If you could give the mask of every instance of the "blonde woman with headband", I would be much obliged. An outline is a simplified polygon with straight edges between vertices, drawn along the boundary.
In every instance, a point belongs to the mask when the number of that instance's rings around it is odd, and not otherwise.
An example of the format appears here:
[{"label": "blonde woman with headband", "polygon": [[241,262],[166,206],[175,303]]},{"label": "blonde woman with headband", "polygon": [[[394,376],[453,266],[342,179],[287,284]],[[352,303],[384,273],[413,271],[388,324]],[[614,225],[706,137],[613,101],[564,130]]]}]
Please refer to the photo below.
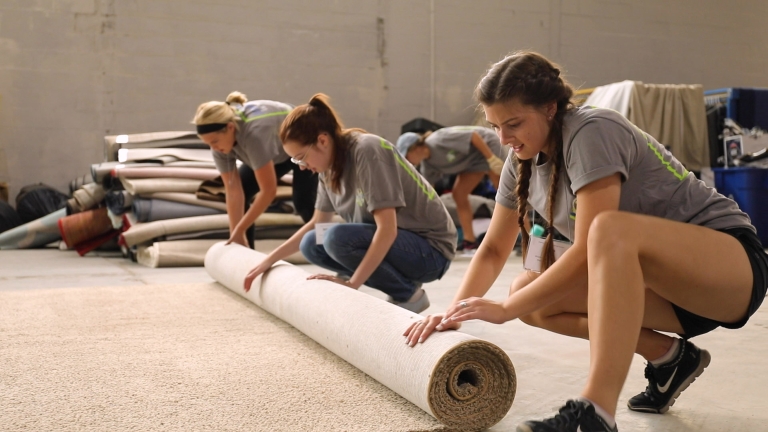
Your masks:
[{"label": "blonde woman with headband", "polygon": [[[276,195],[278,179],[293,170],[293,202],[296,210],[306,222],[312,217],[318,177],[309,171],[301,170],[284,151],[278,135],[280,125],[293,107],[285,103],[266,100],[247,101],[245,94],[233,91],[224,102],[212,101],[201,104],[198,108],[193,121],[196,126],[198,135],[204,143],[211,147],[215,164],[221,174],[225,187],[227,211],[230,223],[230,243],[234,242],[252,248],[253,236],[252,227],[254,222],[272,203]],[[238,171],[237,160],[243,163]]]},{"label": "blonde woman with headband", "polygon": [[[762,303],[768,286],[768,258],[748,216],[731,200],[698,180],[663,145],[615,111],[586,106],[576,107],[571,101],[573,90],[553,63],[537,53],[519,52],[493,65],[476,87],[475,96],[504,145],[512,147],[503,172],[489,231],[471,262],[458,291],[445,313],[432,315],[408,328],[405,334],[411,347],[426,340],[431,332],[457,328],[463,321],[478,319],[499,324],[519,318],[525,323],[568,336],[589,339],[590,363],[586,386],[549,419],[525,421],[516,428],[520,432],[547,432],[568,431],[617,432],[614,415],[635,352],[646,360],[647,388],[626,402],[631,411],[664,414],[681,394],[709,365],[711,354],[688,340],[721,327],[731,329],[742,328]],[[530,206],[548,220],[547,239],[522,234],[526,268],[512,283],[509,296],[501,302],[482,299],[504,266]],[[571,245],[553,242],[553,227],[572,241]]]},{"label": "blonde woman with headband", "polygon": [[[447,210],[435,191],[413,167],[403,159],[392,144],[382,138],[359,129],[345,129],[325,95],[317,93],[309,102],[294,109],[282,124],[280,135],[285,150],[302,168],[320,174],[314,217],[294,235],[270,254],[247,275],[243,289],[248,291],[253,280],[279,260],[300,250],[311,263],[332,271],[336,275],[318,274],[309,278],[329,280],[356,290],[363,284],[389,294],[392,302],[418,314],[429,306],[429,300],[421,285],[441,278],[448,269],[455,252],[457,232]],[[335,213],[347,222],[330,226],[321,237],[318,224],[330,222]]]}]

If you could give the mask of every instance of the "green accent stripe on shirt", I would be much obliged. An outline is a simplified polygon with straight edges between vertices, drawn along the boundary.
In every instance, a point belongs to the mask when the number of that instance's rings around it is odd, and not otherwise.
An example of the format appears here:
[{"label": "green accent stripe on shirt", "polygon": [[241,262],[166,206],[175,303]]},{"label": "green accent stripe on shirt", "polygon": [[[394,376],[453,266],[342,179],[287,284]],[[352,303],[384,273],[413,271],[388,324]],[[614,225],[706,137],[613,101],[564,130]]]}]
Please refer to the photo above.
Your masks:
[{"label": "green accent stripe on shirt", "polygon": [[670,163],[664,160],[663,156],[653,144],[648,135],[643,132],[643,134],[646,138],[648,147],[652,150],[657,157],[666,167],[668,171],[672,172],[675,177],[682,181],[688,175],[688,171],[684,168],[682,173],[678,173],[670,164]]},{"label": "green accent stripe on shirt", "polygon": [[281,111],[263,114],[251,117],[246,117],[243,111],[238,111],[238,115],[239,114],[243,122],[248,123],[259,119],[276,116],[289,114],[290,111]]},{"label": "green accent stripe on shirt", "polygon": [[380,138],[380,142],[382,147],[389,150],[393,151],[396,160],[406,171],[416,183],[419,187],[427,196],[429,200],[434,199],[436,195],[436,191],[433,189],[425,185],[421,180],[420,176],[413,172],[411,168],[404,161],[399,153],[395,150],[393,146],[388,144],[383,138]]}]

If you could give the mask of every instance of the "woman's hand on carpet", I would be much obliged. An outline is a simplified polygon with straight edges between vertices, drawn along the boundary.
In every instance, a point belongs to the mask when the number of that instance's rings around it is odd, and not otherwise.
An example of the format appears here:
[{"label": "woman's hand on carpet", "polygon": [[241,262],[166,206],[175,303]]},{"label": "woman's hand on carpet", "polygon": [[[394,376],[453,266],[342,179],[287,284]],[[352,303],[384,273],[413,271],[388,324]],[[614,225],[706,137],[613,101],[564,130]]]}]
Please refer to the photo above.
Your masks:
[{"label": "woman's hand on carpet", "polygon": [[259,276],[268,270],[274,264],[265,260],[252,269],[245,277],[243,289],[248,293],[254,280]]},{"label": "woman's hand on carpet", "polygon": [[457,322],[451,322],[441,325],[444,319],[444,314],[433,314],[419,321],[412,323],[408,328],[403,335],[406,336],[406,343],[411,347],[415,346],[417,342],[422,343],[435,331],[456,330],[460,328],[461,323]]},{"label": "woman's hand on carpet", "polygon": [[245,247],[249,247],[247,238],[245,232],[241,231],[236,227],[232,232],[230,237],[225,244],[226,245],[233,243],[235,243]]},{"label": "woman's hand on carpet", "polygon": [[325,280],[330,281],[350,288],[357,289],[352,285],[351,285],[349,281],[341,278],[337,276],[324,274],[316,274],[308,277],[307,280]]},{"label": "woman's hand on carpet", "polygon": [[477,297],[472,297],[453,304],[446,312],[444,320],[440,325],[444,326],[469,320],[477,319],[496,324],[501,324],[509,320],[502,303],[489,300]]}]

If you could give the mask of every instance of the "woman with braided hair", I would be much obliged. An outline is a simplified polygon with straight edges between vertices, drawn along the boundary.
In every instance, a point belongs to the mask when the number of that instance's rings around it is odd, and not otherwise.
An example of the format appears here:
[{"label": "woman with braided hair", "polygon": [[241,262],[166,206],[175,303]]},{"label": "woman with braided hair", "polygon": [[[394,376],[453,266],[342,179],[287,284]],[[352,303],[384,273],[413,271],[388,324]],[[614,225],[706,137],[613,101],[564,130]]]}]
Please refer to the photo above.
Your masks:
[{"label": "woman with braided hair", "polygon": [[[587,383],[579,397],[568,401],[554,417],[541,421],[528,421],[518,426],[518,431],[616,431],[615,410],[634,352],[648,360],[645,375],[649,382],[646,390],[627,401],[630,410],[663,414],[710,362],[710,353],[693,345],[688,339],[720,327],[741,328],[762,303],[768,283],[768,258],[747,215],[733,202],[694,177],[659,143],[615,111],[588,107],[575,108],[570,101],[573,92],[556,66],[537,53],[518,52],[493,65],[476,88],[475,95],[503,143],[513,148],[502,174],[489,232],[474,257],[452,304],[444,314],[432,315],[408,328],[405,334],[411,346],[424,341],[432,332],[458,328],[462,321],[479,319],[498,324],[518,318],[531,325],[590,341],[590,367]],[[509,297],[501,303],[481,298],[500,274],[529,207],[544,215],[550,225],[541,252],[540,272],[525,271],[512,283]],[[555,261],[553,227],[574,242]],[[534,253],[540,240],[522,231],[524,253]],[[659,332],[679,333],[680,339]]]}]

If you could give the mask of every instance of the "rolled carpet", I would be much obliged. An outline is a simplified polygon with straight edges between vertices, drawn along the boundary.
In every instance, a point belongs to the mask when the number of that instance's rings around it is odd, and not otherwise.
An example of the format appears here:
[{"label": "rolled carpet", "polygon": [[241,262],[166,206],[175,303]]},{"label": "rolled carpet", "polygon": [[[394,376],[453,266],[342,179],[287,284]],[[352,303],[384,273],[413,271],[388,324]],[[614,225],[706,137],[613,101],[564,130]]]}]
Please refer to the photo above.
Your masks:
[{"label": "rolled carpet", "polygon": [[180,178],[202,180],[207,180],[215,178],[221,175],[217,169],[182,167],[133,167],[129,165],[115,167],[112,171],[113,177],[133,179],[146,178]]},{"label": "rolled carpet", "polygon": [[[223,229],[229,229],[229,217],[225,214],[219,215],[199,216],[177,219],[163,220],[134,225],[130,226],[122,235],[122,243],[130,247],[169,235]],[[258,217],[254,224],[256,226],[302,225],[303,221],[299,215],[264,213]]]},{"label": "rolled carpet", "polygon": [[97,183],[92,182],[84,185],[73,192],[72,198],[67,201],[68,214],[77,213],[92,209],[101,203],[105,199],[106,192],[103,186]]},{"label": "rolled carpet", "polygon": [[137,253],[137,262],[142,265],[153,268],[166,267],[187,267],[202,266],[204,262],[204,258],[206,253],[211,246],[222,240],[181,240],[179,241],[167,241],[155,242],[150,246],[139,246]]},{"label": "rolled carpet", "polygon": [[106,194],[105,201],[107,207],[112,214],[117,215],[122,215],[132,207],[133,200],[134,198],[132,194],[124,190],[117,190],[115,191],[110,191]]},{"label": "rolled carpet", "polygon": [[52,242],[60,239],[61,237],[57,224],[58,220],[66,216],[66,208],[62,208],[43,217],[4,232],[0,234],[0,249],[20,249],[40,247]]},{"label": "rolled carpet", "polygon": [[206,207],[207,207],[227,212],[226,203],[199,199],[195,194],[189,193],[165,192],[157,192],[153,193],[141,195],[141,198],[154,199],[158,199]]},{"label": "rolled carpet", "polygon": [[[198,240],[184,240],[155,242],[150,246],[139,246],[137,253],[137,262],[142,265],[153,268],[168,267],[203,267],[205,256],[210,247],[222,241],[218,239],[200,239]],[[263,253],[269,253],[282,244],[284,240],[260,240],[254,242],[254,249]],[[284,260],[290,263],[295,264],[307,264],[308,260],[298,251]]]},{"label": "rolled carpet", "polygon": [[178,161],[166,162],[162,166],[171,167],[178,167],[201,168],[216,169],[215,163],[212,161],[208,162],[198,161],[192,161],[176,160]]},{"label": "rolled carpet", "polygon": [[246,273],[265,256],[242,246],[219,243],[210,248],[205,259],[206,271],[219,283],[288,323],[329,350],[414,404],[448,427],[463,430],[481,430],[498,423],[510,409],[516,392],[516,377],[513,365],[504,351],[488,342],[457,331],[436,333],[425,343],[412,348],[404,343],[403,331],[421,316],[361,292],[325,280],[306,280],[308,274],[297,267],[280,263],[255,280],[248,294],[242,288]]},{"label": "rolled carpet", "polygon": [[208,207],[163,200],[161,199],[147,199],[137,198],[133,200],[132,209],[139,222],[149,222],[161,220],[175,219],[198,216],[222,214],[221,210],[215,209]]},{"label": "rolled carpet", "polygon": [[209,162],[213,161],[212,153],[210,149],[195,149],[173,148],[137,148],[133,149],[120,149],[118,152],[118,162],[125,162],[156,161],[158,160],[171,162],[184,160],[188,161]]},{"label": "rolled carpet", "polygon": [[120,181],[124,187],[126,191],[134,195],[158,192],[171,192],[194,193],[198,189],[202,182],[202,180],[174,178],[129,179],[120,177]]},{"label": "rolled carpet", "polygon": [[160,162],[130,163],[128,164],[114,161],[112,162],[106,162],[94,164],[91,165],[91,175],[96,183],[102,183],[106,178],[111,176],[112,171],[117,167],[127,166],[136,167],[161,167],[164,165]]},{"label": "rolled carpet", "polygon": [[58,227],[62,238],[67,245],[71,248],[76,249],[81,256],[99,246],[114,237],[118,235],[119,232],[113,229],[112,222],[107,213],[107,208],[101,208],[74,214],[58,220]]}]

